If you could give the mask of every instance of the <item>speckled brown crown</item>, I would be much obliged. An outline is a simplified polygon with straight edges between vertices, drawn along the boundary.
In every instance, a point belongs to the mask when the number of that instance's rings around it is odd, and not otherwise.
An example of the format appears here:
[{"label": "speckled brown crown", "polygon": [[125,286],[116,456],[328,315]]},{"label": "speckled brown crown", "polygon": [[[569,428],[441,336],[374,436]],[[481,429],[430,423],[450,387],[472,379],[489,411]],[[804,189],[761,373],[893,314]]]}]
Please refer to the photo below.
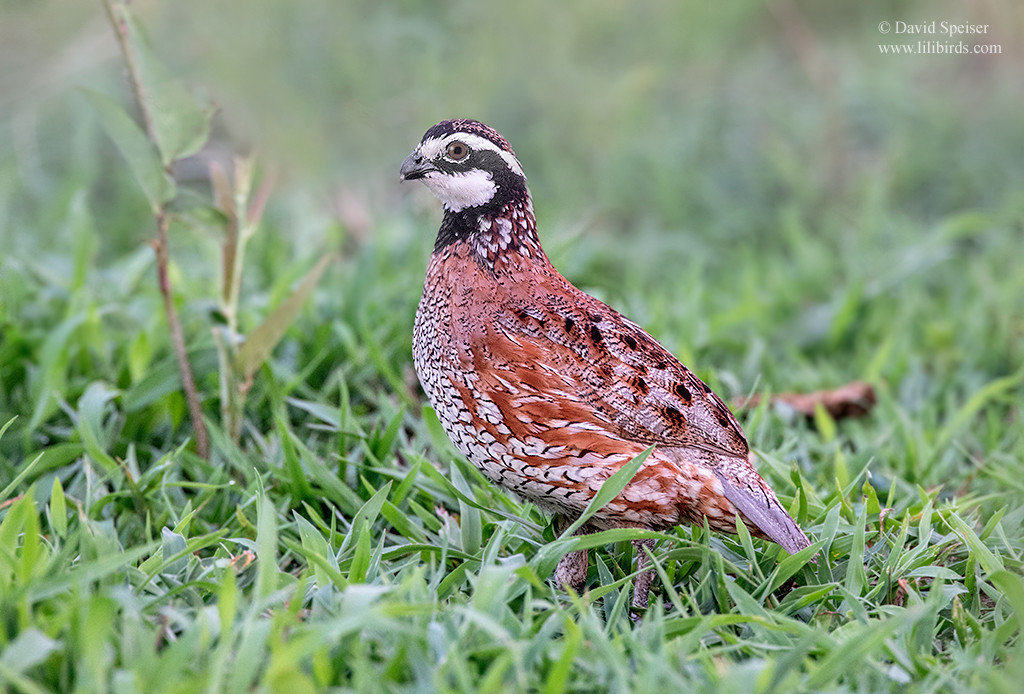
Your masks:
[{"label": "speckled brown crown", "polygon": [[489,126],[479,121],[468,119],[454,119],[443,121],[432,127],[423,135],[423,140],[443,137],[456,132],[472,134],[487,139],[502,149],[514,155],[512,148],[506,139],[499,133]]}]

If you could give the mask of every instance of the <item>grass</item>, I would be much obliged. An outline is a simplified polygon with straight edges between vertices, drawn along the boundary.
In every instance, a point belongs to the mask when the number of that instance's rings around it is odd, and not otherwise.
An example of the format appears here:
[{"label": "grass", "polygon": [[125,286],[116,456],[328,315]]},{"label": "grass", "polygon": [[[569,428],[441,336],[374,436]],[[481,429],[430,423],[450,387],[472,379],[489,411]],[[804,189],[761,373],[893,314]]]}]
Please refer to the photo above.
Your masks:
[{"label": "grass", "polygon": [[[211,460],[197,457],[154,277],[150,208],[81,95],[69,88],[34,100],[29,129],[23,107],[0,112],[0,452],[0,689],[13,692],[600,691],[1016,691],[1024,670],[1024,542],[1024,273],[1020,272],[1024,211],[1020,94],[1012,63],[880,62],[869,50],[885,6],[808,13],[838,77],[822,97],[751,2],[723,15],[696,16],[685,52],[672,31],[642,32],[650,17],[621,17],[609,2],[580,20],[568,54],[553,48],[576,7],[539,17],[529,4],[501,15],[512,28],[537,27],[536,81],[529,83],[491,55],[472,65],[478,90],[461,90],[453,68],[484,52],[489,13],[434,16],[425,8],[354,4],[267,10],[283,27],[329,44],[333,25],[345,40],[334,65],[311,70],[322,51],[291,53],[257,17],[238,20],[267,39],[268,71],[250,54],[249,67],[305,121],[267,132],[301,154],[331,131],[345,166],[318,151],[306,168],[268,144],[288,175],[270,200],[261,230],[249,243],[238,321],[244,333],[260,323],[325,252],[341,251],[249,390],[240,445],[220,423],[216,307],[221,227],[204,182],[180,168],[170,270],[212,441]],[[768,404],[740,415],[763,472],[815,543],[817,564],[761,541],[686,528],[656,535],[656,598],[641,624],[628,618],[632,529],[556,543],[550,519],[492,486],[457,455],[424,402],[411,368],[411,325],[440,212],[420,190],[399,196],[392,179],[403,156],[438,113],[436,89],[505,130],[532,178],[546,248],[564,275],[641,323],[724,396],[824,388],[863,378],[877,386],[879,404],[866,419],[811,422]],[[559,550],[595,548],[587,593],[579,597],[556,590],[548,580]],[[199,31],[177,5],[146,15],[158,47],[170,55],[174,32]],[[250,48],[203,46],[211,84],[235,74]],[[370,221],[326,203],[323,170],[333,170]],[[116,93],[119,65],[112,62],[80,74],[75,80]],[[354,97],[340,116],[314,100],[333,79]],[[213,32],[227,22],[213,3],[190,20]],[[410,36],[432,57],[411,60]],[[507,110],[510,92],[524,95],[522,110]],[[300,74],[306,89],[280,87]],[[14,24],[32,17],[3,9]],[[216,128],[236,128],[226,112]],[[853,18],[857,31],[832,28]]]}]

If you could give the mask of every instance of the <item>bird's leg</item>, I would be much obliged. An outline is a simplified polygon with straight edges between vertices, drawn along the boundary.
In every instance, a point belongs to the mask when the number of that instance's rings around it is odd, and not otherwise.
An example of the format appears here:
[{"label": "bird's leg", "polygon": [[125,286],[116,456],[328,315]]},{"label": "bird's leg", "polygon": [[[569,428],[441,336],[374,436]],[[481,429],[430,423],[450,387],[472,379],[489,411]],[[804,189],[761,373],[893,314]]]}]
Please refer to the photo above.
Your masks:
[{"label": "bird's leg", "polygon": [[[588,565],[588,550],[578,550],[566,554],[560,559],[555,571],[555,576],[557,584],[565,589],[571,589],[577,593],[582,593],[586,585],[586,581]],[[568,525],[568,521],[563,516],[557,516],[555,523],[556,531],[560,534]],[[585,525],[577,530],[574,534],[576,536],[594,533],[594,529]]]},{"label": "bird's leg", "polygon": [[634,593],[632,605],[635,610],[644,611],[648,606],[650,589],[655,573],[650,567],[645,570],[649,562],[647,550],[653,550],[655,539],[639,539],[631,541],[637,558],[637,568],[639,572],[634,581]]},{"label": "bird's leg", "polygon": [[582,593],[585,587],[588,565],[588,559],[587,550],[580,550],[567,553],[561,558],[555,570],[555,575],[558,585],[567,590],[571,588],[575,593]]}]

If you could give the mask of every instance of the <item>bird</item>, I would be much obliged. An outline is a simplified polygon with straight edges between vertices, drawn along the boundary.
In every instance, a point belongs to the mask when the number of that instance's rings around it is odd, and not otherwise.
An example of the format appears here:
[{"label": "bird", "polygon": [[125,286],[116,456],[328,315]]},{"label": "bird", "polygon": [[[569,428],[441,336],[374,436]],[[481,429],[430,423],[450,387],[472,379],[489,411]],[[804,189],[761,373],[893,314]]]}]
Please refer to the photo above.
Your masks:
[{"label": "bird", "polygon": [[[412,348],[415,370],[426,396],[455,447],[492,482],[554,515],[557,528],[578,519],[606,479],[649,447],[654,448],[630,482],[577,531],[577,535],[615,528],[662,530],[685,524],[705,524],[717,531],[735,533],[737,517],[755,537],[775,542],[792,555],[811,543],[752,464],[753,455],[737,418],[711,389],[642,328],[606,304],[576,288],[556,270],[541,247],[533,205],[524,170],[508,141],[492,127],[471,119],[451,119],[430,127],[400,168],[400,181],[420,180],[443,203],[444,215],[434,243],[414,323]],[[654,572],[648,565],[654,539],[633,540],[637,563],[632,606],[635,613],[647,609]],[[587,550],[565,553],[554,572],[557,585],[582,593],[587,584]]]}]

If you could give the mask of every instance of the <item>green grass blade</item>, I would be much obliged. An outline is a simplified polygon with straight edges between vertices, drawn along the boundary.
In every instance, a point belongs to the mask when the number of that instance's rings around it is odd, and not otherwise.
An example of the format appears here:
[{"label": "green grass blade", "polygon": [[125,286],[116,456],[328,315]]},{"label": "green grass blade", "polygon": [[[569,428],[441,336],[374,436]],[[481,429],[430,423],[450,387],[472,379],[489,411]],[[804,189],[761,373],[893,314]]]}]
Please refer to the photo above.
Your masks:
[{"label": "green grass blade", "polygon": [[655,447],[653,445],[635,457],[607,478],[579,518],[561,533],[560,540],[571,536],[581,527],[596,513],[609,502],[620,494],[633,478]]}]

